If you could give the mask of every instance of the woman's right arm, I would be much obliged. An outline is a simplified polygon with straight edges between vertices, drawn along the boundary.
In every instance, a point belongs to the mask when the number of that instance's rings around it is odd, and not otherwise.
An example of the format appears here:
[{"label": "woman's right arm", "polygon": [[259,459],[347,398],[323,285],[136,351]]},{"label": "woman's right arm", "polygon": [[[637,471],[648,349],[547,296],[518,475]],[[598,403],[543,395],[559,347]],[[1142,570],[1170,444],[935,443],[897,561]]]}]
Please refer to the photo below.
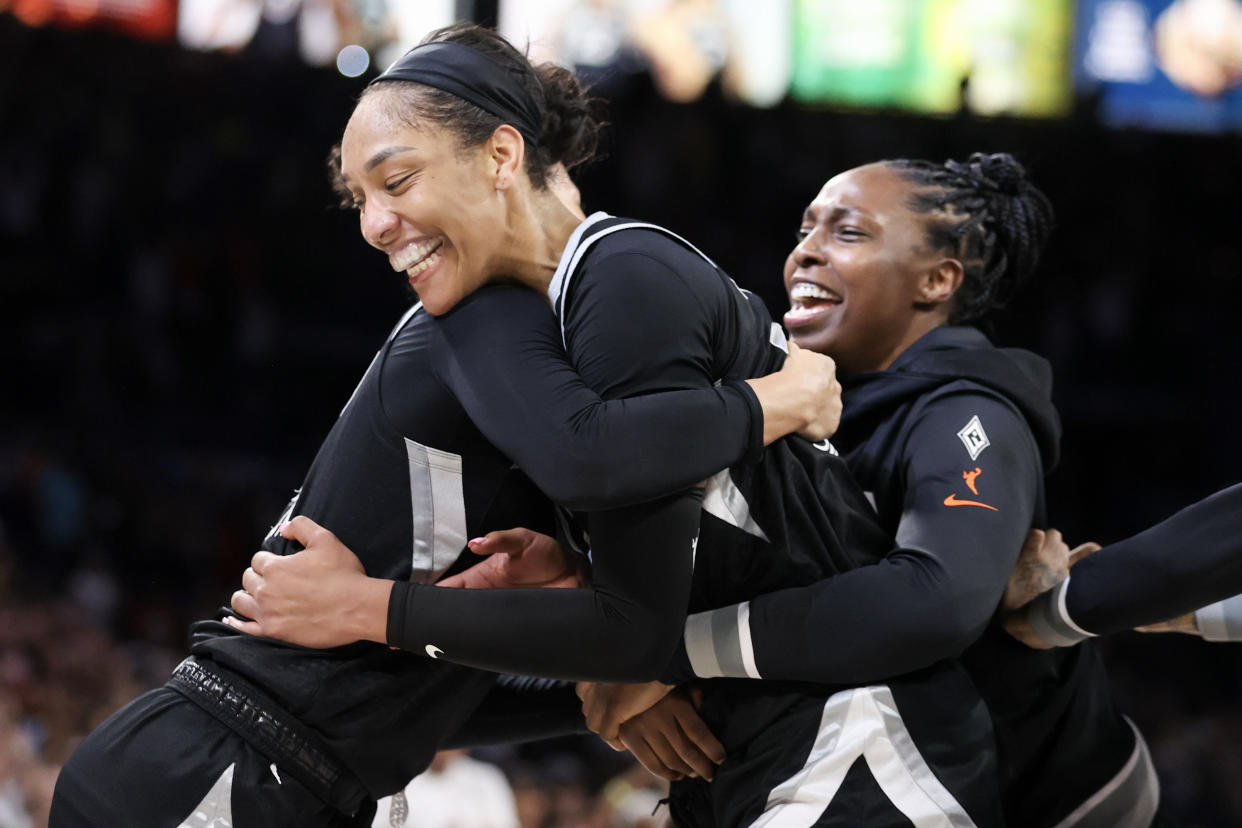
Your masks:
[{"label": "woman's right arm", "polygon": [[834,379],[823,363],[802,364],[798,373],[777,372],[757,383],[730,381],[711,387],[673,390],[607,400],[586,384],[565,354],[560,327],[543,298],[524,288],[502,285],[478,291],[437,322],[448,346],[438,373],[484,435],[513,460],[552,499],[570,508],[592,510],[632,504],[677,492],[743,460],[756,458],[765,443],[804,427],[829,396]]}]

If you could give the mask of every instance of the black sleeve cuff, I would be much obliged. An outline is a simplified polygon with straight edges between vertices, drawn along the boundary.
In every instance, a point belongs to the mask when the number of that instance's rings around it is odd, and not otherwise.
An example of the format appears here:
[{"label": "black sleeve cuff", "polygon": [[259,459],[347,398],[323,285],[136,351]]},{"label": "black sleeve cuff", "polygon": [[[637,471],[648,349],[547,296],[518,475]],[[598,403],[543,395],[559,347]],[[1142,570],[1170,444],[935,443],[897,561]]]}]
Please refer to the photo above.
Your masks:
[{"label": "black sleeve cuff", "polygon": [[721,385],[721,390],[730,390],[736,393],[746,407],[748,413],[749,429],[745,451],[741,462],[747,465],[754,465],[761,459],[764,449],[763,437],[764,431],[764,417],[761,405],[751,386],[745,380],[729,380]]},{"label": "black sleeve cuff", "polygon": [[406,634],[406,625],[408,609],[411,604],[411,594],[416,584],[406,581],[395,581],[392,588],[388,605],[386,637],[387,643],[391,646],[409,650]]}]

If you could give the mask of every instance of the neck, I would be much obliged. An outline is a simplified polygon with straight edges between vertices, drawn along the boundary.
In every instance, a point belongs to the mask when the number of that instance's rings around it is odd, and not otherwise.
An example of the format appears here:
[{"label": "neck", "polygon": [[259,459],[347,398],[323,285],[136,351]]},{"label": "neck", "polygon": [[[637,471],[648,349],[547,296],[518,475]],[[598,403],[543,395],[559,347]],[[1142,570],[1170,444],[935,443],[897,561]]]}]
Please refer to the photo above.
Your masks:
[{"label": "neck", "polygon": [[505,254],[496,272],[505,273],[520,283],[546,296],[549,287],[569,238],[583,219],[573,213],[548,191],[531,191],[528,199],[508,212],[505,233],[506,239]]},{"label": "neck", "polygon": [[947,316],[941,314],[916,316],[900,338],[887,353],[878,360],[874,368],[868,370],[886,371],[911,346],[929,332],[947,324]]}]

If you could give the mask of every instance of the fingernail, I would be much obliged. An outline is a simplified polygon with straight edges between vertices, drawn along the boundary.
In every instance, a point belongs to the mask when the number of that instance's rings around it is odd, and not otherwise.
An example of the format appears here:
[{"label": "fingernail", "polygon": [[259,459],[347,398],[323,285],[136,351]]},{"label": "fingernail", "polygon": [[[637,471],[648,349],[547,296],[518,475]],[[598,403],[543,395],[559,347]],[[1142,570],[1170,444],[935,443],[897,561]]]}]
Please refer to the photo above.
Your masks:
[{"label": "fingernail", "polygon": [[485,537],[478,537],[468,540],[468,545],[474,545],[483,543],[485,541]]}]

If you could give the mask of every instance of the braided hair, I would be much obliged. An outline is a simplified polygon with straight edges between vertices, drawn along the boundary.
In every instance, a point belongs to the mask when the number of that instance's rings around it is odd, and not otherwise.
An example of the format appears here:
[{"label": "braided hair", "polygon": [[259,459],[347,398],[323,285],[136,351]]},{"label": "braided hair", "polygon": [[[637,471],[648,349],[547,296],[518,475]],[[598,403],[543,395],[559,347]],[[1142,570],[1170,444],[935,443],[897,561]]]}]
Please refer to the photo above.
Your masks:
[{"label": "braided hair", "polygon": [[1055,221],[1050,200],[1026,178],[1024,167],[1007,153],[973,153],[966,162],[949,160],[942,164],[908,158],[882,162],[917,187],[907,206],[919,214],[930,214],[927,241],[935,250],[948,250],[962,262],[964,273],[949,319],[950,324],[968,323],[1006,305],[1019,285],[1033,272]]}]

